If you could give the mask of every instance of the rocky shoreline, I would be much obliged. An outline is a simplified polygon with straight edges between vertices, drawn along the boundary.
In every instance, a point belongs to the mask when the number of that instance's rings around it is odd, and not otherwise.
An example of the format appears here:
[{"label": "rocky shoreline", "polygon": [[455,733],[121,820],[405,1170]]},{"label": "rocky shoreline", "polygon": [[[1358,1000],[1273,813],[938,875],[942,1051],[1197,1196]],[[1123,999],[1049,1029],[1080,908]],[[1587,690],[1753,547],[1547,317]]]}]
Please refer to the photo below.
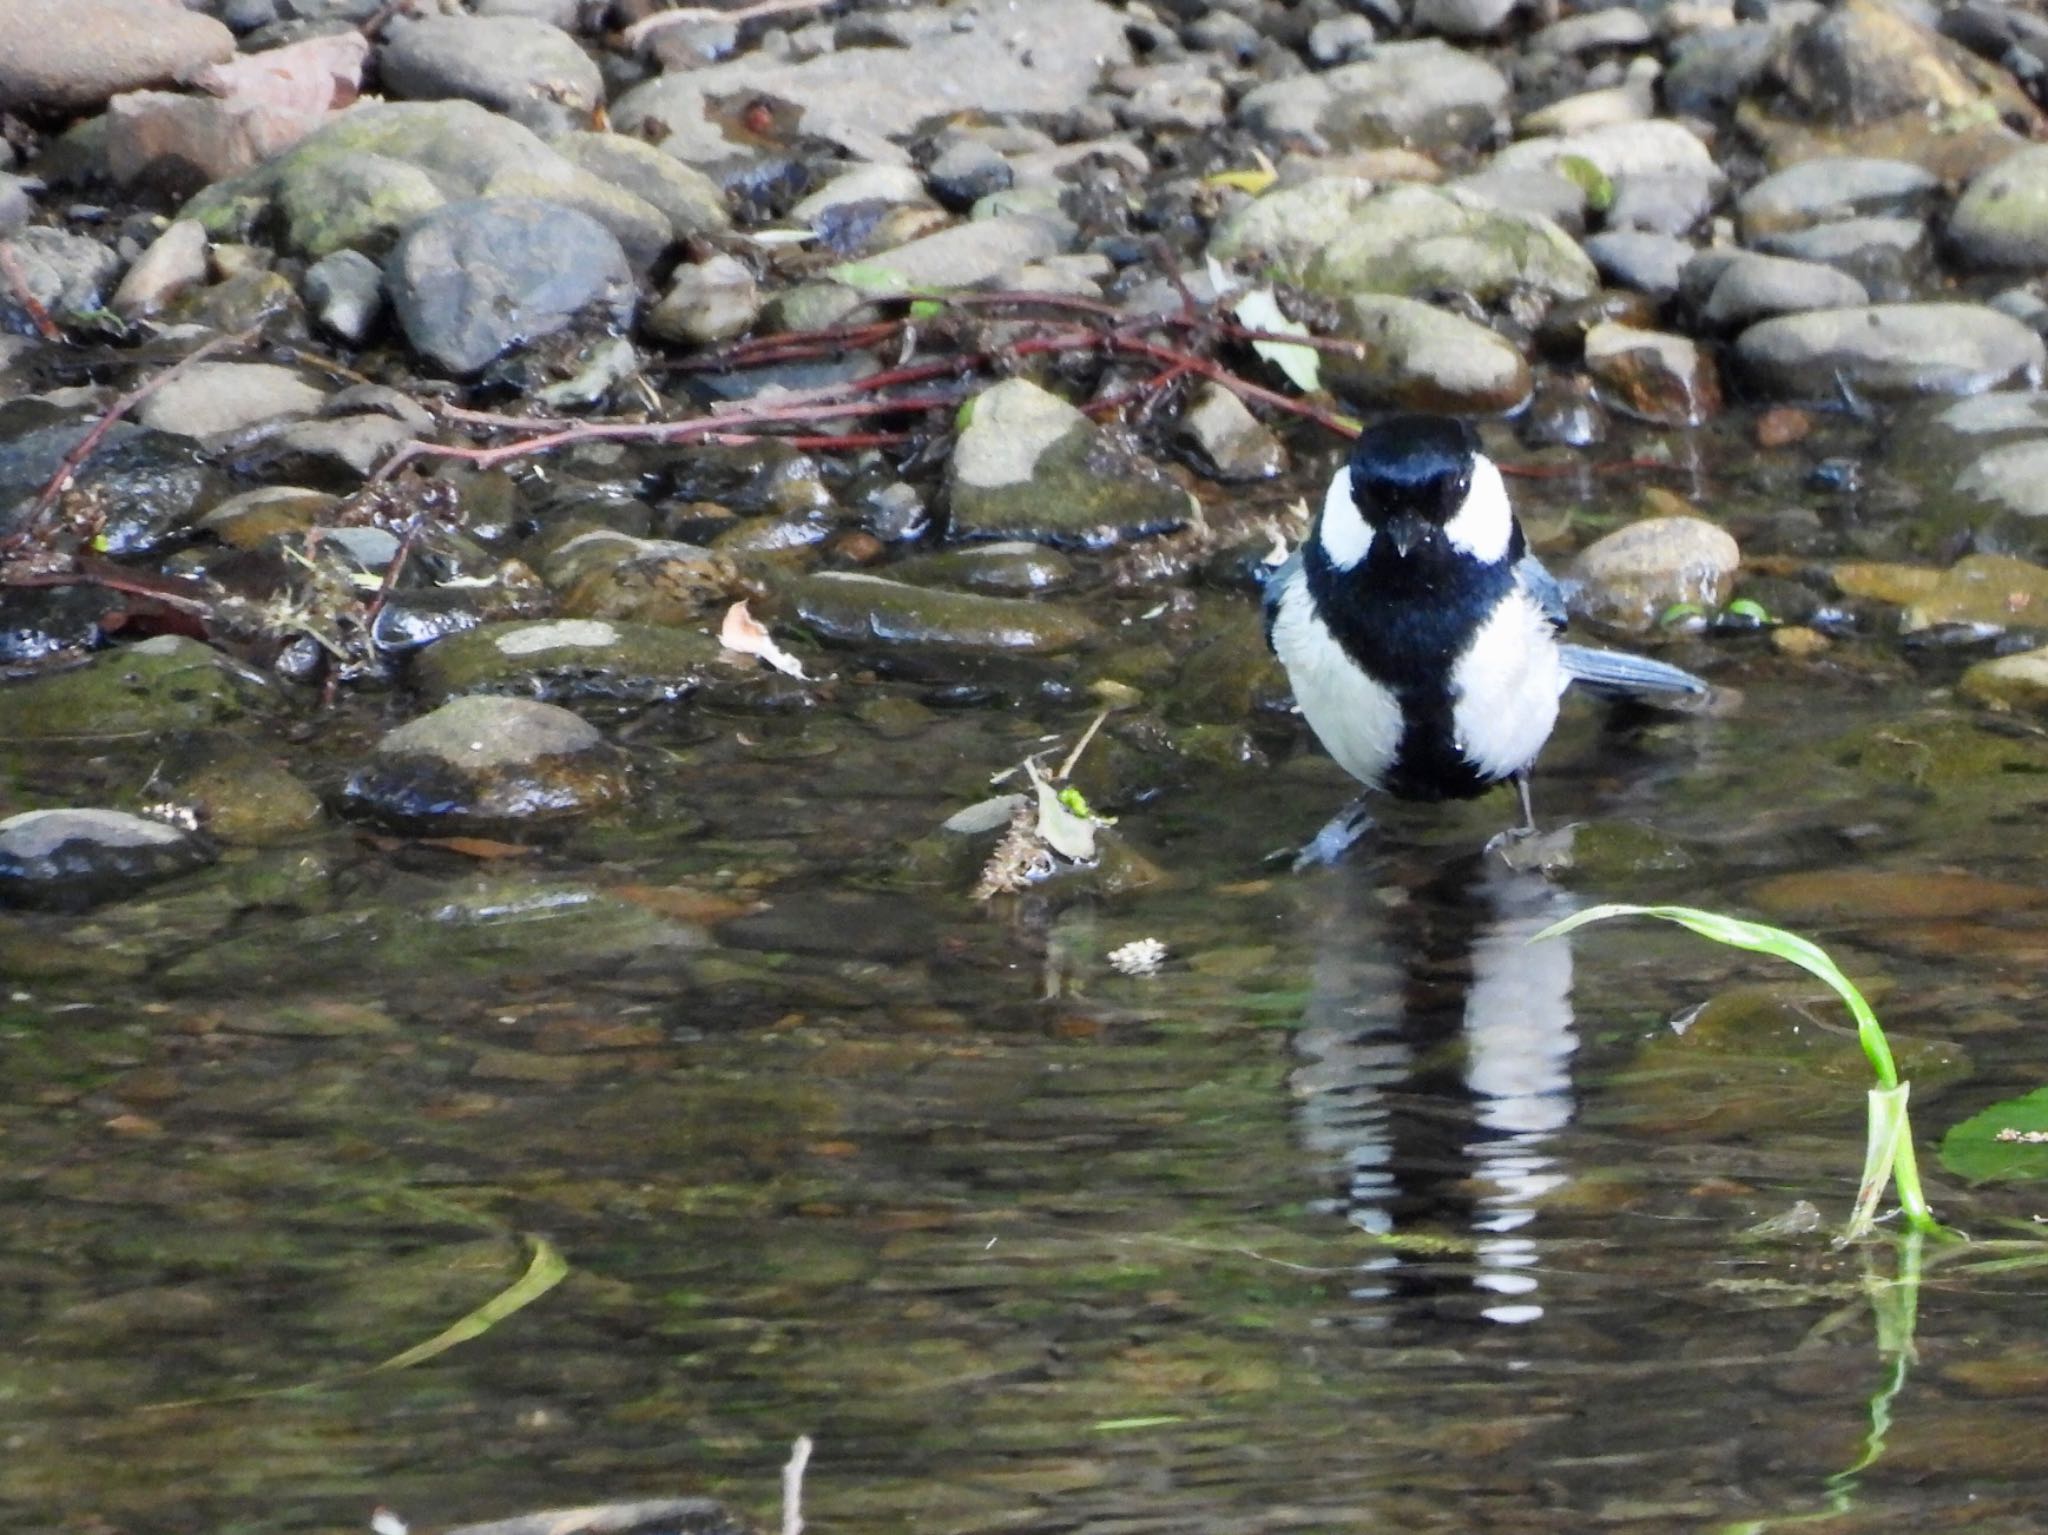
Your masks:
[{"label": "rocky shoreline", "polygon": [[[1898,629],[1993,646],[1962,687],[1982,708],[2039,710],[2048,672],[2025,627],[2048,541],[2048,292],[2048,24],[2026,6],[1787,0],[1570,9],[1500,0],[972,0],[916,5],[758,3],[668,13],[628,1],[8,0],[0,9],[0,728],[22,785],[0,830],[0,899],[79,906],[192,870],[226,847],[298,839],[340,820],[413,834],[490,836],[636,809],[656,773],[616,737],[632,711],[676,703],[739,720],[808,711],[909,731],[919,710],[1017,703],[1110,717],[1090,799],[1107,810],[1145,802],[1168,762],[1256,762],[1298,739],[1249,596],[1360,413],[1396,407],[1474,415],[1547,508],[1545,478],[1618,467],[1593,518],[1536,522],[1594,626],[1679,638],[1711,672],[1719,638],[1769,629],[1743,665],[1813,666],[1841,636]],[[146,753],[174,739],[180,766],[121,803],[76,804],[60,768],[68,753]],[[740,602],[795,654],[783,671],[727,641]],[[1695,507],[1656,478],[1705,461],[1740,493]],[[378,740],[344,700],[382,700]]]}]

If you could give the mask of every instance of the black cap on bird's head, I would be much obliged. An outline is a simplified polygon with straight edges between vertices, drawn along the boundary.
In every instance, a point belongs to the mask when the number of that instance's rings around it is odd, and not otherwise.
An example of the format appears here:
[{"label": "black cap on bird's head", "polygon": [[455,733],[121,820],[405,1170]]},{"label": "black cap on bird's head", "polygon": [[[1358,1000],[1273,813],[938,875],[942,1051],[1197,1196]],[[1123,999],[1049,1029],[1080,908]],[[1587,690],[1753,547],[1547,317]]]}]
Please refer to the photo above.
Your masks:
[{"label": "black cap on bird's head", "polygon": [[1375,541],[1384,538],[1402,560],[1429,545],[1490,563],[1506,556],[1514,525],[1498,470],[1481,450],[1477,434],[1464,422],[1446,417],[1401,414],[1373,424],[1358,436],[1347,464],[1332,483],[1317,530],[1331,563],[1346,570],[1362,562]]}]

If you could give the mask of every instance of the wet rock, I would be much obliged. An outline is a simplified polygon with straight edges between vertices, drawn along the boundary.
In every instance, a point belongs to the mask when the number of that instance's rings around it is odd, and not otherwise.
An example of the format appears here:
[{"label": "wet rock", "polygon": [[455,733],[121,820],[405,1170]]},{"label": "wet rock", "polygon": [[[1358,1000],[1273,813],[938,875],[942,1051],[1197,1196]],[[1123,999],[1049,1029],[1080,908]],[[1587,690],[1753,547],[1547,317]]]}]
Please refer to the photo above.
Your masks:
[{"label": "wet rock", "polygon": [[1787,167],[1759,181],[1738,199],[1736,207],[1744,239],[1753,242],[1762,237],[1863,216],[1923,216],[1941,189],[1938,178],[1912,162],[1852,156],[1827,156]]},{"label": "wet rock", "polygon": [[1010,541],[946,550],[905,560],[889,568],[890,578],[915,584],[950,586],[994,595],[1025,596],[1056,590],[1072,584],[1077,575],[1072,561],[1059,552],[1031,542]]},{"label": "wet rock", "polygon": [[1198,132],[1221,125],[1226,116],[1226,100],[1223,84],[1196,66],[1159,66],[1145,70],[1121,106],[1121,117],[1130,127],[1156,131]]},{"label": "wet rock", "polygon": [[319,260],[307,269],[302,288],[307,305],[322,326],[345,341],[359,343],[366,339],[384,309],[383,274],[377,263],[356,250],[341,250]]},{"label": "wet rock", "polygon": [[957,539],[1024,539],[1051,544],[1095,548],[1177,528],[1200,519],[1195,499],[1160,469],[1139,456],[1119,433],[1097,427],[1072,406],[1025,380],[1007,380],[984,391],[972,401],[949,464],[950,532]]},{"label": "wet rock", "polygon": [[1608,434],[1608,416],[1599,404],[1589,379],[1549,376],[1538,383],[1536,393],[1527,410],[1515,422],[1518,438],[1530,447],[1557,446],[1584,448],[1605,441]]},{"label": "wet rock", "polygon": [[1965,696],[1987,705],[2030,714],[2048,714],[2048,647],[1975,663],[1966,670],[1958,685]]},{"label": "wet rock", "polygon": [[1829,266],[1748,252],[1737,252],[1718,262],[1709,293],[1700,309],[1700,319],[1713,328],[1732,331],[1764,318],[1813,310],[1867,305],[1870,297],[1861,283]]},{"label": "wet rock", "polygon": [[1284,471],[1289,461],[1284,445],[1250,411],[1234,393],[1210,381],[1198,388],[1178,421],[1178,432],[1189,442],[1217,479],[1240,481],[1270,478]]},{"label": "wet rock", "polygon": [[868,648],[1053,655],[1079,648],[1098,638],[1098,626],[1079,612],[1052,603],[924,587],[860,573],[826,572],[798,578],[781,586],[780,593],[801,623],[824,639],[846,645]]},{"label": "wet rock", "polygon": [[699,264],[678,266],[662,299],[644,315],[643,325],[648,333],[662,340],[706,346],[740,335],[753,325],[762,307],[762,297],[751,269],[734,257],[718,253]]},{"label": "wet rock", "polygon": [[1418,29],[1463,38],[1478,39],[1491,37],[1502,32],[1521,5],[1521,0],[1416,0],[1411,13],[1411,22]]},{"label": "wet rock", "polygon": [[1564,231],[1546,219],[1504,211],[1464,194],[1432,187],[1404,186],[1378,193],[1359,209],[1358,217],[1316,253],[1299,279],[1306,287],[1336,295],[1386,293],[1407,296],[1448,291],[1468,293],[1484,302],[1502,298],[1514,290],[1533,290],[1564,300],[1584,298],[1597,289],[1598,277],[1590,261]]},{"label": "wet rock", "polygon": [[620,533],[601,531],[584,534],[557,547],[543,563],[543,575],[560,595],[564,616],[668,625],[687,625],[705,620],[748,593],[730,556],[687,543],[636,538]]},{"label": "wet rock", "polygon": [[385,266],[394,308],[412,346],[457,376],[476,372],[509,349],[562,330],[592,308],[607,312],[621,325],[629,319],[637,291],[624,253],[612,235],[593,218],[556,205],[528,199],[478,199],[447,205],[410,226]]},{"label": "wet rock", "polygon": [[0,9],[0,109],[16,112],[83,112],[97,107],[120,92],[176,82],[194,70],[235,56],[234,34],[212,18],[145,0],[15,0]]},{"label": "wet rock", "polygon": [[1627,175],[1615,178],[1613,199],[1604,218],[1608,228],[1618,230],[1638,230],[1682,237],[1704,224],[1717,199],[1720,176],[1689,172]]},{"label": "wet rock", "polygon": [[446,1535],[543,1535],[547,1532],[587,1532],[605,1535],[752,1535],[752,1526],[721,1504],[709,1498],[694,1497],[645,1500],[594,1507],[549,1509],[513,1518],[451,1528]]},{"label": "wet rock", "polygon": [[1741,368],[1762,390],[1778,398],[1828,398],[1844,384],[1863,395],[1888,399],[1940,393],[1974,393],[2016,383],[2037,384],[2048,361],[2041,338],[2023,324],[1986,307],[1962,303],[1920,303],[1818,311],[1759,322],[1742,333],[1735,346]]},{"label": "wet rock", "polygon": [[932,207],[923,179],[910,166],[892,163],[863,163],[844,170],[798,201],[789,211],[789,218],[809,225],[822,234],[835,213],[842,223],[852,215],[841,211],[898,206]]},{"label": "wet rock", "polygon": [[1574,234],[1583,228],[1587,209],[1586,189],[1566,175],[1549,170],[1495,170],[1491,167],[1448,183],[1448,188],[1477,198],[1502,211],[1545,218]]},{"label": "wet rock", "polygon": [[324,818],[320,798],[273,755],[243,745],[215,749],[201,760],[167,766],[163,775],[170,800],[193,809],[208,837],[229,845],[263,845],[296,839],[315,829]]},{"label": "wet rock", "polygon": [[468,101],[359,103],[263,166],[209,187],[187,202],[181,216],[199,219],[215,239],[243,239],[278,217],[288,250],[314,259],[348,247],[379,256],[411,222],[444,203],[474,197],[543,197],[595,216],[621,238],[666,243],[671,237],[663,210],[572,163],[526,128]]},{"label": "wet rock", "polygon": [[1816,225],[1806,229],[1764,236],[1755,243],[1763,253],[1829,265],[1862,282],[1874,301],[1897,302],[1912,298],[1919,279],[1932,262],[1932,239],[1927,225],[1918,219],[1869,217]]},{"label": "wet rock", "polygon": [[1653,39],[1650,24],[1638,7],[1614,6],[1565,17],[1541,28],[1527,39],[1531,53],[1573,56],[1609,50],[1633,50],[1647,45]]},{"label": "wet rock", "polygon": [[1322,248],[1331,243],[1363,216],[1377,190],[1372,180],[1348,176],[1316,176],[1296,184],[1278,186],[1235,210],[1218,224],[1209,243],[1209,254],[1221,261],[1243,263],[1255,269],[1272,268],[1283,274],[1299,274]]},{"label": "wet rock", "polygon": [[1680,40],[1674,47],[1661,80],[1662,95],[1667,112],[1706,121],[1723,118],[1762,81],[1770,67],[1779,45],[1779,29],[1766,23],[1752,22],[1704,29]]},{"label": "wet rock", "polygon": [[0,903],[77,911],[131,893],[150,884],[202,867],[213,857],[205,844],[189,833],[157,821],[110,809],[75,808],[29,811],[0,821]]},{"label": "wet rock", "polygon": [[328,393],[310,383],[296,370],[271,363],[199,362],[161,386],[138,408],[135,418],[145,426],[187,437],[202,438],[232,431],[281,416],[317,414]]},{"label": "wet rock", "polygon": [[1256,86],[1245,94],[1234,113],[1238,125],[1266,142],[1298,141],[1316,149],[1345,149],[1401,145],[1428,149],[1483,142],[1505,132],[1509,84],[1499,70],[1479,57],[1433,39],[1383,44],[1367,59],[1319,74],[1293,77]]},{"label": "wet rock", "polygon": [[1321,19],[1311,27],[1307,42],[1307,51],[1312,60],[1325,68],[1362,61],[1371,55],[1377,40],[1375,28],[1368,17],[1361,15],[1348,15]]},{"label": "wet rock", "polygon": [[480,831],[506,825],[545,822],[583,814],[623,801],[628,789],[624,759],[592,725],[564,708],[527,699],[475,695],[459,697],[383,736],[371,762],[349,777],[342,796],[350,812],[412,831]]},{"label": "wet rock", "polygon": [[108,304],[113,313],[130,320],[153,316],[182,293],[206,281],[208,241],[203,227],[191,219],[172,222],[125,274]]},{"label": "wet rock", "polygon": [[1957,203],[1948,225],[1947,238],[1963,262],[1976,269],[2037,268],[2048,262],[2048,146],[2038,146],[2017,151],[1972,180]]},{"label": "wet rock", "polygon": [[20,277],[0,284],[0,327],[26,334],[33,326],[19,291],[24,290],[47,312],[60,320],[100,309],[121,268],[118,256],[95,240],[50,227],[37,226],[18,230],[0,244]]},{"label": "wet rock", "polygon": [[1568,568],[1574,608],[1601,622],[1638,633],[1653,628],[1662,614],[1673,605],[1689,603],[1711,611],[1725,604],[1741,561],[1736,540],[1711,522],[1692,516],[1660,516],[1645,519],[1612,531],[1581,552]]},{"label": "wet rock", "polygon": [[1719,412],[1722,397],[1715,363],[1690,338],[1605,322],[1590,328],[1585,339],[1585,363],[1605,403],[1628,415],[1657,424],[1690,427],[1699,425]]},{"label": "wet rock", "polygon": [[679,240],[725,232],[732,222],[722,191],[710,177],[637,139],[619,133],[579,131],[558,135],[549,144],[574,166],[637,197],[666,216],[673,237]]},{"label": "wet rock", "polygon": [[1066,245],[1066,235],[1056,223],[1029,215],[1004,215],[955,226],[830,270],[827,275],[862,292],[894,293],[906,290],[960,288],[983,284],[1008,285],[1002,280],[1015,277],[1027,264],[1058,254]]},{"label": "wet rock", "polygon": [[[122,420],[101,436],[100,445],[73,476],[76,487],[92,494],[106,519],[98,535],[100,552],[116,556],[147,553],[183,531],[218,483],[217,475],[197,461],[190,441]],[[96,423],[74,417],[10,436],[0,427],[0,538],[20,524],[45,484]]]},{"label": "wet rock", "polygon": [[1006,189],[1014,183],[1015,174],[1008,160],[990,144],[974,138],[959,138],[941,151],[926,169],[925,181],[935,198],[945,206],[956,211],[964,211],[981,198]]},{"label": "wet rock", "polygon": [[750,156],[750,140],[728,104],[767,99],[790,104],[805,134],[820,137],[863,159],[902,164],[909,158],[894,140],[907,136],[928,118],[972,109],[993,118],[1067,112],[1084,101],[1104,69],[1129,63],[1131,56],[1123,12],[1097,0],[1033,0],[1029,48],[1017,46],[1014,14],[996,0],[971,0],[967,5],[918,7],[901,15],[903,47],[845,48],[801,58],[772,56],[764,50],[706,66],[671,71],[625,93],[611,106],[611,120],[620,131],[649,138],[670,154],[703,169]]},{"label": "wet rock", "polygon": [[1321,374],[1330,387],[1359,402],[1458,414],[1501,414],[1518,409],[1529,397],[1534,382],[1528,364],[1513,345],[1487,327],[1416,300],[1394,296],[1357,295],[1344,304],[1336,335],[1365,343],[1361,356],[1332,351],[1323,354]]},{"label": "wet rock", "polygon": [[1657,115],[1656,82],[1663,70],[1655,59],[1643,55],[1630,61],[1621,83],[1578,93],[1525,114],[1515,126],[1521,135],[1567,135],[1649,119]]},{"label": "wet rock", "polygon": [[587,619],[569,619],[543,622],[488,623],[435,642],[417,654],[412,679],[427,696],[440,699],[473,692],[524,695],[557,702],[578,699],[641,703],[672,700],[687,696],[716,674],[724,660],[720,645],[708,635],[685,629]]},{"label": "wet rock", "polygon": [[1583,246],[1603,280],[1658,298],[1666,298],[1678,292],[1681,270],[1696,253],[1696,247],[1686,240],[1646,231],[1614,231],[1591,236]]},{"label": "wet rock", "polygon": [[1788,108],[1810,120],[1859,126],[1912,114],[1930,116],[1989,106],[1994,117],[2013,111],[2021,121],[2032,121],[2033,110],[2009,75],[1988,67],[1911,17],[1907,10],[1875,0],[1842,0],[1794,31],[1778,65]]},{"label": "wet rock", "polygon": [[1667,177],[1718,184],[1722,177],[1710,150],[1698,136],[1677,122],[1657,118],[1651,121],[1613,125],[1570,135],[1524,139],[1503,149],[1494,159],[1498,169],[1553,169],[1561,160],[1583,160],[1615,184],[1632,177]]},{"label": "wet rock", "polygon": [[1958,495],[1992,509],[2006,517],[2028,523],[2048,517],[2048,439],[2031,439],[1991,448],[1974,459],[1957,478],[1954,487]]},{"label": "wet rock", "polygon": [[391,24],[378,54],[378,73],[389,95],[413,99],[467,98],[542,133],[584,124],[605,96],[598,66],[567,33],[542,21],[510,16],[431,15]]}]

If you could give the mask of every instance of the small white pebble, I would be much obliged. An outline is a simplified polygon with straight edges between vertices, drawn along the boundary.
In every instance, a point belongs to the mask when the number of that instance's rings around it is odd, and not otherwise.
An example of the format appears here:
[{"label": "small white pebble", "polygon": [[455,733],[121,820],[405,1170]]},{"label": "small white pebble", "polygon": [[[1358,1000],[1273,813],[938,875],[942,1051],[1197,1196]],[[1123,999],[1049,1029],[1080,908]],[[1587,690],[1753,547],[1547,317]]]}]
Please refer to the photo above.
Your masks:
[{"label": "small white pebble", "polygon": [[1145,938],[1130,942],[1110,952],[1106,957],[1110,966],[1122,974],[1133,976],[1156,974],[1168,957],[1168,950],[1164,943],[1154,938]]}]

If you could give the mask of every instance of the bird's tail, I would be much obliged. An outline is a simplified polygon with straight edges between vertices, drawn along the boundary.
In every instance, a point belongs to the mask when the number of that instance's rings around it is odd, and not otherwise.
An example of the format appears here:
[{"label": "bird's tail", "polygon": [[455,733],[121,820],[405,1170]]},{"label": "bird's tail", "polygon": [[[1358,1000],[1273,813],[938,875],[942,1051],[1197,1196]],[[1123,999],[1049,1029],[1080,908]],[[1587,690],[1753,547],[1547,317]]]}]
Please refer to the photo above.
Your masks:
[{"label": "bird's tail", "polygon": [[1641,656],[1566,644],[1559,647],[1569,679],[1604,694],[1627,696],[1666,695],[1700,698],[1712,691],[1706,680],[1675,666]]}]

